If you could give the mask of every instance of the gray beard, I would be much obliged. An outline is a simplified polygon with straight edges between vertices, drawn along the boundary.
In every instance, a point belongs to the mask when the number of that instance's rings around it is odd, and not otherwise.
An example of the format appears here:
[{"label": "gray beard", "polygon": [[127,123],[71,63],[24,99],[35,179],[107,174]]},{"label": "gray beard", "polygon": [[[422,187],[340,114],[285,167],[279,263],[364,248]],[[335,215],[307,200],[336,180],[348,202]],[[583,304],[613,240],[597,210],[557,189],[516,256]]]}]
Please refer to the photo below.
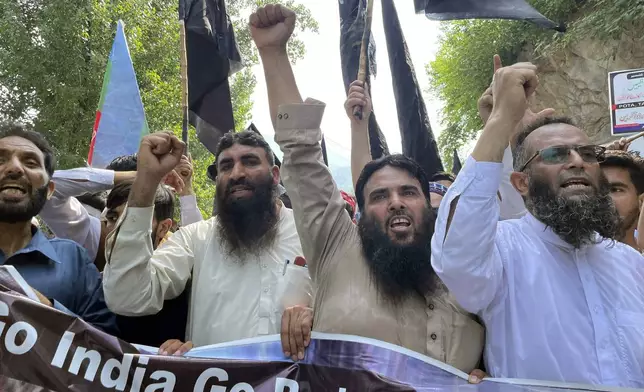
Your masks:
[{"label": "gray beard", "polygon": [[578,249],[583,245],[600,243],[602,239],[595,239],[596,233],[605,238],[615,240],[619,237],[621,230],[621,221],[610,196],[610,188],[605,176],[601,175],[599,186],[592,195],[586,195],[577,199],[569,199],[558,195],[548,183],[530,173],[529,195],[526,201],[526,207],[533,215],[566,242]]}]

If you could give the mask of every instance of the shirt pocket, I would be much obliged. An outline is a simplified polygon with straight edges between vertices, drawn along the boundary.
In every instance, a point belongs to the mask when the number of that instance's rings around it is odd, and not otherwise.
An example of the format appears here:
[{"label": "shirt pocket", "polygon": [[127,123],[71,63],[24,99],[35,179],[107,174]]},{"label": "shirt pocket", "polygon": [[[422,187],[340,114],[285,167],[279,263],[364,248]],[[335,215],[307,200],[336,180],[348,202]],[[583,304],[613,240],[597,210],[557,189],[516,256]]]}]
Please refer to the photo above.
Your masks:
[{"label": "shirt pocket", "polygon": [[631,381],[637,381],[640,385],[644,385],[644,313],[626,310],[616,309],[616,322],[619,332],[619,340],[621,353],[621,357],[626,359],[626,363],[634,364],[633,368],[627,369],[628,376]]},{"label": "shirt pocket", "polygon": [[308,268],[295,265],[289,264],[286,269],[278,284],[277,295],[277,300],[280,307],[279,312],[282,312],[284,309],[298,305],[303,306],[309,306],[312,302],[312,285],[309,273]]}]

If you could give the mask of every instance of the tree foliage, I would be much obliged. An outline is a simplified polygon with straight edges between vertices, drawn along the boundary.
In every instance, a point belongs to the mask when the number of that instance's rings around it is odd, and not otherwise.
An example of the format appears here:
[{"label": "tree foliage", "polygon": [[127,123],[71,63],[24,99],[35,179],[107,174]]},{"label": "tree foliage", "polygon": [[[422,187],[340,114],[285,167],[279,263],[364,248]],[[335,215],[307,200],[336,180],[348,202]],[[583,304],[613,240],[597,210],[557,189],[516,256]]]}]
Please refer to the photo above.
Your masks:
[{"label": "tree foliage", "polygon": [[[0,0],[0,120],[10,120],[30,123],[47,137],[57,150],[59,166],[63,168],[77,167],[85,164],[103,78],[118,19],[124,20],[126,34],[151,131],[168,130],[180,131],[179,46],[177,0]],[[227,5],[247,67],[231,78],[231,91],[237,128],[243,128],[250,119],[252,107],[251,96],[257,82],[250,68],[259,61],[252,44],[246,20],[254,8],[277,0],[228,0]],[[206,178],[205,169],[212,160],[210,153],[198,143],[193,133],[191,137],[191,151],[195,166],[195,186],[203,215],[210,215],[214,187]],[[301,58],[304,54],[304,45],[297,37],[297,33],[306,30],[317,30],[317,24],[308,9],[289,0],[282,3],[292,7],[298,14],[298,28],[289,50],[293,59]]]},{"label": "tree foliage", "polygon": [[534,48],[534,54],[539,57],[564,48],[582,38],[593,37],[600,40],[605,40],[617,38],[644,18],[644,3],[625,0],[529,0],[539,11],[552,20],[567,24],[567,33],[561,34],[546,30],[525,22],[497,20],[465,20],[442,23],[440,45],[436,59],[427,65],[426,70],[430,79],[430,88],[445,104],[442,115],[445,128],[438,140],[442,157],[451,157],[452,151],[461,147],[476,136],[482,125],[478,115],[477,100],[490,84],[493,71],[492,56],[499,53],[505,65],[514,63],[524,48]]}]

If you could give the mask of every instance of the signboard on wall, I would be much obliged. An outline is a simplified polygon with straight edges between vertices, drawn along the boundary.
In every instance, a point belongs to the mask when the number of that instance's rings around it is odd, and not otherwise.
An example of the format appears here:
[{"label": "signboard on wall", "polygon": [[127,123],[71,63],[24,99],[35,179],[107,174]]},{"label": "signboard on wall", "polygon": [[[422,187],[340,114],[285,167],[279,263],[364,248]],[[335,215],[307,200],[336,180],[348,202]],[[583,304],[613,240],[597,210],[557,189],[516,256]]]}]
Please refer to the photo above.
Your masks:
[{"label": "signboard on wall", "polygon": [[635,69],[629,70],[610,72],[608,77],[609,87],[609,96],[611,119],[611,132],[613,136],[617,136],[644,131],[644,69]]}]

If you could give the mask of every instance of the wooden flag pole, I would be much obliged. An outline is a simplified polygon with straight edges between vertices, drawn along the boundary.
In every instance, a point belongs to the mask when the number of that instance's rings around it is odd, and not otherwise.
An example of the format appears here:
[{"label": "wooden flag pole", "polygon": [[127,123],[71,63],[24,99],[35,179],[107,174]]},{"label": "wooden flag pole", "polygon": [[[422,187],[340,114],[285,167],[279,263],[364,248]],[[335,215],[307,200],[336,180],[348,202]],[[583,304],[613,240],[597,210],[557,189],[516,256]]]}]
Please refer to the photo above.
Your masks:
[{"label": "wooden flag pole", "polygon": [[628,138],[627,141],[627,143],[630,143],[639,138],[644,136],[644,132],[641,132],[637,134]]},{"label": "wooden flag pole", "polygon": [[[373,9],[373,0],[368,0],[366,10],[366,14],[365,27],[362,38],[360,55],[357,79],[360,81],[365,82],[367,77],[368,61],[368,49],[370,41]],[[353,112],[354,117],[361,121],[363,117],[362,107],[360,106],[355,106]]]},{"label": "wooden flag pole", "polygon": [[187,63],[186,38],[185,21],[180,19],[180,55],[181,99],[182,121],[182,140],[186,146],[185,156],[188,154],[188,110],[189,112],[188,103],[188,86]]},{"label": "wooden flag pole", "polygon": [[[641,137],[644,137],[644,132],[639,132],[641,133],[636,134],[625,139],[625,143],[631,143]],[[605,144],[604,143],[603,147],[608,147],[612,145],[613,143],[614,142],[609,142]]]}]

